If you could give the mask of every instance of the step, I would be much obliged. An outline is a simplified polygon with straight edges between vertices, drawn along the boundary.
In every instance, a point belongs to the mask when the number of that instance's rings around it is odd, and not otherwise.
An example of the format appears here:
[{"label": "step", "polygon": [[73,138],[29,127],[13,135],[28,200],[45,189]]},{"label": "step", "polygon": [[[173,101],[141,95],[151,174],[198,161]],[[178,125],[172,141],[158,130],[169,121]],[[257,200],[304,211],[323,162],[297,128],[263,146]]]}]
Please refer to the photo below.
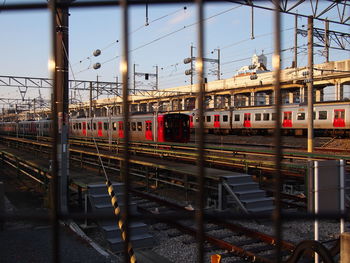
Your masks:
[{"label": "step", "polygon": [[259,185],[257,183],[253,182],[248,182],[250,183],[229,183],[229,185],[235,193],[235,191],[244,191],[253,190],[257,190],[259,189]]},{"label": "step", "polygon": [[226,176],[224,178],[228,184],[233,183],[244,183],[253,182],[253,179],[251,175],[245,174],[236,174],[238,175]]},{"label": "step", "polygon": [[[96,204],[111,203],[111,197],[107,194],[89,194],[88,196],[91,202],[91,203]],[[117,195],[117,201],[119,205],[123,205],[124,201],[124,195]]]},{"label": "step", "polygon": [[258,189],[256,190],[239,191],[235,191],[235,194],[241,199],[246,199],[255,198],[264,197],[266,196],[266,192],[262,190]]},{"label": "step", "polygon": [[263,206],[265,207],[254,208],[248,209],[247,208],[248,212],[253,213],[271,213],[271,215],[274,209],[274,206],[265,206],[267,207]]},{"label": "step", "polygon": [[[89,195],[90,194],[108,194],[108,192],[107,185],[103,183],[98,183],[100,184],[89,184],[87,187]],[[116,194],[121,193],[123,193],[123,188],[124,188],[122,183],[115,183],[115,182],[111,185],[113,185],[114,191]]]},{"label": "step", "polygon": [[264,197],[262,198],[253,199],[249,199],[239,200],[243,203],[247,210],[251,209],[252,208],[266,207],[270,206],[273,207],[273,199],[268,197]]},{"label": "step", "polygon": [[[145,248],[152,247],[154,244],[154,240],[152,236],[148,234],[143,234],[141,235],[133,236],[132,235],[130,239],[133,247],[133,249],[140,248]],[[118,238],[108,238],[107,240],[113,252],[122,252],[124,249],[124,242],[121,237],[116,237]]]},{"label": "step", "polygon": [[[110,203],[105,203],[103,204],[97,204],[92,207],[93,211],[99,213],[103,213],[110,212],[114,214],[114,210],[112,204]],[[130,203],[129,206],[129,212],[133,214],[136,214],[137,212],[137,204],[135,203]],[[119,208],[120,208],[122,212],[124,210],[125,206],[124,204],[122,205],[119,204]]]},{"label": "step", "polygon": [[[148,229],[147,225],[141,222],[134,222],[129,225],[130,233],[132,236],[135,235],[148,234]],[[102,230],[104,231],[106,239],[107,238],[115,238],[120,236],[121,234],[121,232],[117,224],[117,222],[114,222],[116,223],[110,225],[102,226]]]}]

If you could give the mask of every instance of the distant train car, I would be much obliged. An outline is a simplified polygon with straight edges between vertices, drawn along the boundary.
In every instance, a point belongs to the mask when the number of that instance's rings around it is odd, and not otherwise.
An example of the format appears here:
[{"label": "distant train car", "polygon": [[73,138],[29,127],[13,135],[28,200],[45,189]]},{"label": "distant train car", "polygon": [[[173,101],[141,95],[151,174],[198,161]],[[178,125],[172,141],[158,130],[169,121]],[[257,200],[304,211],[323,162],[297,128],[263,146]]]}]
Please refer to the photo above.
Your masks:
[{"label": "distant train car", "polygon": [[[130,140],[139,141],[175,142],[185,143],[189,141],[190,137],[190,130],[189,115],[177,113],[154,115],[155,114],[139,114],[131,115],[126,126],[130,136]],[[122,116],[111,117],[83,118],[70,119],[69,124],[69,134],[73,136],[82,137],[106,138],[115,140],[124,138],[124,122]],[[10,134],[44,136],[48,136],[52,128],[52,122],[49,120],[41,120],[39,121],[6,122],[0,124],[0,132],[3,134]]]},{"label": "distant train car", "polygon": [[[273,106],[252,106],[248,107],[235,108],[228,110],[206,111],[203,117],[205,132],[210,133],[218,133],[222,134],[235,133],[266,133],[274,129],[275,125],[276,117]],[[350,136],[350,102],[328,102],[326,103],[318,103],[314,105],[314,113],[313,115],[315,132],[326,134],[337,134]],[[282,131],[286,134],[291,134],[300,135],[305,134],[307,127],[307,117],[308,119],[307,105],[298,105],[293,104],[289,105],[283,105],[281,109],[281,125]],[[194,119],[190,127],[197,128],[199,120],[198,111],[193,111],[190,118]]]}]

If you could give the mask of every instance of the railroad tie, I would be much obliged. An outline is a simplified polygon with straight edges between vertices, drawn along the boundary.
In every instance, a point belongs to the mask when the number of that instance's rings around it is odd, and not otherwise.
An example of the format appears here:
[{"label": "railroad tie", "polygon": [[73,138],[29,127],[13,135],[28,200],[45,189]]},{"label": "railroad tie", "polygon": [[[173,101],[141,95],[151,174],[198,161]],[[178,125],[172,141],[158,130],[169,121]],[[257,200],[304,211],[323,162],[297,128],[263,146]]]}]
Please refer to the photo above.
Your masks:
[{"label": "railroad tie", "polygon": [[[108,180],[107,179],[106,184],[108,188],[108,192],[111,199],[111,202],[114,209],[114,213],[118,219],[118,226],[121,232],[121,236],[124,242],[125,242],[126,238],[126,231],[124,222],[121,216],[120,215],[121,210],[118,204],[117,196],[115,194],[112,183]],[[130,260],[131,263],[136,263],[136,257],[130,241],[130,239],[129,238],[128,247],[128,253]]]}]

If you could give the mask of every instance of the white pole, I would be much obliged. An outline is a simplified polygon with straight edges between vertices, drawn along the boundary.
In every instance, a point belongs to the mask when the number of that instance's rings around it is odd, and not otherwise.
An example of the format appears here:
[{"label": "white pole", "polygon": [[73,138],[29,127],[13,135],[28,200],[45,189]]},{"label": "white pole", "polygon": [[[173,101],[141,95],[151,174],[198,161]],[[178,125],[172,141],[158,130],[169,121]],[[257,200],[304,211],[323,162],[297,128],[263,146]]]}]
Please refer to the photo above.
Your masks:
[{"label": "white pole", "polygon": [[[339,162],[340,166],[340,212],[343,214],[345,210],[345,190],[344,192],[345,185],[344,168],[344,160],[340,160]],[[345,230],[345,225],[344,218],[341,218],[340,221],[340,233],[343,233]]]},{"label": "white pole", "polygon": [[[314,164],[314,206],[315,204],[314,211],[315,215],[317,216],[319,208],[318,183],[318,161],[315,161]],[[317,241],[319,240],[319,223],[317,218],[316,217],[314,224],[314,240]],[[318,253],[315,252],[315,261],[313,262],[317,263],[319,262],[319,258]]]}]

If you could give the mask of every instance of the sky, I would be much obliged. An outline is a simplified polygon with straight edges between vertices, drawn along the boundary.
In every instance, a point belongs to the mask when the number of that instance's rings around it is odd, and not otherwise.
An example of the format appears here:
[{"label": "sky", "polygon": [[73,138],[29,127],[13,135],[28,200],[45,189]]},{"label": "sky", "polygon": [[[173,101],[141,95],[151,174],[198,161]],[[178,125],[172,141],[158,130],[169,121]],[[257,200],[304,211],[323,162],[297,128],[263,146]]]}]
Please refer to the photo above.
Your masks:
[{"label": "sky", "polygon": [[[185,75],[184,71],[189,68],[189,64],[184,64],[183,60],[190,56],[190,46],[194,45],[194,52],[197,52],[197,13],[195,5],[187,4],[177,5],[150,5],[148,11],[149,26],[145,26],[146,20],[146,6],[134,6],[130,8],[130,68],[136,63],[136,72],[155,73],[155,65],[159,70],[159,88],[168,88],[190,84],[190,77]],[[240,67],[250,64],[251,56],[255,53],[259,55],[263,52],[267,57],[267,68],[271,70],[271,55],[273,51],[273,12],[256,8],[254,10],[254,39],[251,38],[251,11],[250,7],[229,3],[222,4],[212,3],[205,5],[205,58],[217,58],[217,49],[220,49],[221,79],[232,77]],[[121,22],[120,9],[116,7],[102,8],[70,9],[69,50],[70,79],[83,80],[95,80],[115,82],[120,77],[119,66],[121,54]],[[50,13],[46,10],[38,11],[0,12],[0,32],[2,40],[0,44],[0,76],[40,77],[49,78],[48,63],[51,48],[50,43]],[[294,33],[294,16],[282,14],[282,50],[282,68],[290,67],[293,59]],[[307,38],[298,35],[298,65],[303,66],[307,65]],[[0,98],[20,98],[19,89],[0,87]],[[350,59],[350,52],[330,50],[330,60],[339,60]],[[151,78],[147,81],[137,77],[137,85],[141,88],[151,88],[155,83],[155,79]],[[215,79],[216,64],[206,63],[208,81]],[[330,29],[350,33],[349,26],[330,24]],[[326,60],[321,54],[322,49],[318,48],[315,52],[315,64],[322,63]],[[38,89],[29,89],[25,98],[34,98],[40,95]],[[306,29],[306,18],[298,18],[298,27]],[[83,100],[88,99],[88,92],[73,95]],[[40,90],[43,97],[49,98],[50,90]],[[315,20],[314,26],[324,28],[323,23]],[[97,49],[101,50],[101,56],[94,57],[93,53]],[[93,70],[94,63],[101,63],[101,68]],[[19,2],[8,0],[4,4]],[[329,16],[337,16],[331,12]]]}]

